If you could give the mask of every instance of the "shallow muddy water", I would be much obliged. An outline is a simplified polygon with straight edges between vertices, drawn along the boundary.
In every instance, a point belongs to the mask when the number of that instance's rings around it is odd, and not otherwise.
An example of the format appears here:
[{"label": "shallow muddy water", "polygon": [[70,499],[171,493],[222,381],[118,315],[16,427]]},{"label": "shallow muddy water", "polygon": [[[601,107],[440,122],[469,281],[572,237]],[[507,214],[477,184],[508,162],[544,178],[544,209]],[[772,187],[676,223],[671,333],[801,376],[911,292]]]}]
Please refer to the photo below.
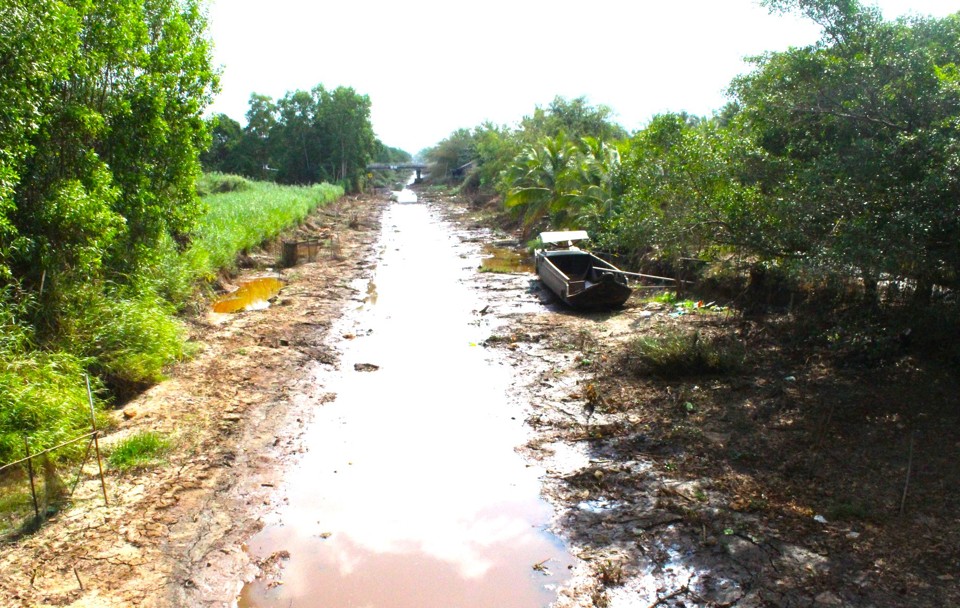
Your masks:
[{"label": "shallow muddy water", "polygon": [[215,313],[229,313],[250,310],[262,309],[269,306],[269,300],[278,294],[284,285],[283,281],[275,277],[262,277],[242,282],[237,290],[218,299],[214,302],[212,308]]},{"label": "shallow muddy water", "polygon": [[421,608],[440,607],[536,608],[550,603],[571,562],[561,542],[544,530],[552,511],[540,498],[539,472],[513,451],[525,438],[523,406],[509,398],[512,369],[479,344],[494,331],[495,315],[482,315],[484,294],[471,284],[482,253],[476,244],[463,243],[427,204],[394,204],[385,211],[378,266],[369,287],[357,287],[364,304],[334,327],[341,356],[340,369],[319,371],[324,388],[338,397],[317,409],[304,438],[308,451],[284,478],[285,502],[248,546],[258,560],[282,555],[280,573],[245,586],[240,607],[292,606]]}]

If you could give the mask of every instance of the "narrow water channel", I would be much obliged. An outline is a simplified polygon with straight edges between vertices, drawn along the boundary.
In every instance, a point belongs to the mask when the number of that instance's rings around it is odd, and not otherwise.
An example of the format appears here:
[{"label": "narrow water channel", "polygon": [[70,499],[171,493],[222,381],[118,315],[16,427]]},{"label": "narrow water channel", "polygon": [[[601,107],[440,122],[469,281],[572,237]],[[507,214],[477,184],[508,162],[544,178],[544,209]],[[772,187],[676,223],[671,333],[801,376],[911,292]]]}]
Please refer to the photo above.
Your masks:
[{"label": "narrow water channel", "polygon": [[340,321],[331,334],[340,337],[341,366],[324,377],[325,390],[336,393],[336,399],[318,409],[304,440],[309,450],[284,479],[286,501],[248,547],[256,558],[287,554],[278,581],[258,581],[244,587],[240,607],[411,608],[533,608],[548,605],[555,597],[555,587],[564,580],[570,560],[561,542],[545,531],[551,510],[539,497],[539,475],[513,449],[525,440],[522,406],[508,396],[513,368],[495,360],[496,354],[479,345],[493,330],[483,314],[484,294],[469,284],[482,254],[476,244],[463,243],[428,204],[393,204],[384,212],[378,264],[363,305]]}]

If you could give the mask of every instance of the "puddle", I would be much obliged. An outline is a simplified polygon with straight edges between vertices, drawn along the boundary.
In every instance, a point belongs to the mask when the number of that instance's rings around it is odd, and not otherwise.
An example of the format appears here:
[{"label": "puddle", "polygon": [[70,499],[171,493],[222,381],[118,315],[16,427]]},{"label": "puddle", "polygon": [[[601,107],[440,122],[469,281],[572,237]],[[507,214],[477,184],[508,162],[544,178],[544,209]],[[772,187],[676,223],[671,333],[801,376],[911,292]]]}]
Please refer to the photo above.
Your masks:
[{"label": "puddle", "polygon": [[[338,398],[317,410],[303,438],[308,451],[284,479],[284,505],[265,521],[265,528],[247,543],[256,559],[288,551],[277,579],[259,580],[245,586],[238,605],[242,608],[292,606],[420,608],[430,606],[533,608],[551,603],[572,562],[560,540],[545,531],[553,511],[540,497],[540,470],[529,466],[514,449],[526,439],[522,408],[507,395],[514,368],[495,359],[497,352],[477,346],[494,331],[494,315],[477,316],[486,296],[468,284],[481,255],[476,245],[461,243],[427,205],[393,205],[384,213],[380,259],[365,305],[338,322],[331,335],[350,336],[337,344],[341,355],[339,370],[318,370],[323,387]],[[475,261],[465,270],[462,255]]]},{"label": "puddle", "polygon": [[481,261],[481,270],[489,272],[516,273],[535,273],[535,267],[531,256],[525,251],[489,245],[484,245],[483,250],[483,257]]},{"label": "puddle", "polygon": [[257,310],[269,307],[269,300],[278,294],[284,285],[283,281],[274,277],[264,277],[242,282],[237,290],[218,299],[213,304],[213,311],[219,313],[229,313],[247,310]]},{"label": "puddle", "polygon": [[409,189],[405,188],[400,191],[393,191],[390,196],[397,202],[403,204],[418,203],[418,197],[416,193]]}]

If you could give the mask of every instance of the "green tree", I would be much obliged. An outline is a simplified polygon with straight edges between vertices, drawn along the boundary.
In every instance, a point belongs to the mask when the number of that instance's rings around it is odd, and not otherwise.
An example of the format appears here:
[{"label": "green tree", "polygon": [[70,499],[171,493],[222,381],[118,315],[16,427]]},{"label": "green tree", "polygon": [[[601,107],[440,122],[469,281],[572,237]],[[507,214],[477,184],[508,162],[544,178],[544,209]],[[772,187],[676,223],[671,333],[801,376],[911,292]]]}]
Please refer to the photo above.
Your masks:
[{"label": "green tree", "polygon": [[545,108],[537,107],[532,116],[524,117],[521,122],[522,139],[527,143],[543,137],[556,137],[562,133],[571,140],[578,140],[584,137],[592,137],[602,141],[610,141],[624,139],[628,136],[627,132],[613,121],[613,111],[605,105],[591,106],[585,97],[580,97],[570,100],[558,96]]},{"label": "green tree", "polygon": [[379,143],[374,134],[370,120],[370,98],[344,86],[330,91],[319,85],[311,90],[289,92],[277,102],[265,95],[252,94],[247,115],[247,124],[235,149],[233,166],[240,174],[256,179],[292,184],[308,184],[329,181],[342,182],[355,191],[362,186],[367,166],[377,152]]},{"label": "green tree", "polygon": [[238,148],[243,137],[243,129],[239,122],[222,113],[211,117],[206,121],[211,134],[211,143],[208,149],[202,153],[200,157],[202,165],[205,171],[235,174],[244,172],[239,157]]},{"label": "green tree", "polygon": [[426,161],[431,164],[430,173],[433,180],[446,180],[451,179],[455,171],[466,164],[476,159],[477,155],[477,143],[473,134],[469,129],[463,128],[455,131],[433,148],[426,152]]},{"label": "green tree", "polygon": [[659,115],[632,138],[624,156],[622,176],[624,195],[622,203],[610,225],[612,246],[635,257],[646,252],[667,259],[698,255],[724,248],[738,248],[757,253],[758,191],[743,180],[743,166],[753,151],[747,138],[731,125],[724,126],[719,119],[702,119],[681,113]]},{"label": "green tree", "polygon": [[371,103],[369,96],[356,93],[353,88],[341,86],[331,92],[319,87],[320,108],[318,114],[319,127],[324,139],[326,173],[335,181],[347,184],[347,188],[355,191],[360,188],[368,165],[376,151],[377,142],[370,120]]},{"label": "green tree", "polygon": [[329,158],[329,150],[324,151],[318,115],[320,111],[322,87],[309,92],[299,91],[289,93],[277,103],[278,122],[270,133],[271,145],[273,153],[271,162],[276,165],[276,181],[288,184],[312,184],[330,179],[322,163],[325,156]]},{"label": "green tree", "polygon": [[271,166],[276,145],[273,139],[278,122],[278,111],[276,105],[271,97],[254,93],[250,97],[248,110],[246,114],[247,123],[243,131],[243,135],[237,149],[239,174],[262,181],[274,181],[276,168]]},{"label": "green tree", "polygon": [[54,49],[64,69],[38,88],[46,99],[15,189],[13,218],[19,235],[18,245],[5,251],[23,285],[55,285],[62,274],[84,281],[99,277],[103,264],[122,278],[153,262],[151,250],[163,238],[185,244],[201,209],[194,185],[199,172],[198,151],[206,147],[208,133],[201,115],[217,83],[211,66],[209,44],[204,35],[205,21],[198,4],[190,0],[113,0],[93,3],[75,0],[46,5],[51,9],[39,16],[52,22],[37,27],[74,32],[79,43]]},{"label": "green tree", "polygon": [[926,301],[935,282],[956,282],[960,265],[960,166],[957,162],[960,133],[960,92],[957,66],[960,61],[960,16],[882,22],[875,11],[865,9],[857,2],[798,1],[770,3],[773,8],[795,10],[808,14],[824,26],[824,38],[815,45],[756,58],[754,72],[735,81],[731,89],[742,110],[743,120],[766,155],[767,166],[761,183],[771,215],[790,237],[783,241],[808,261],[842,272],[850,267],[858,269],[869,289],[883,273],[915,280],[918,302]]}]

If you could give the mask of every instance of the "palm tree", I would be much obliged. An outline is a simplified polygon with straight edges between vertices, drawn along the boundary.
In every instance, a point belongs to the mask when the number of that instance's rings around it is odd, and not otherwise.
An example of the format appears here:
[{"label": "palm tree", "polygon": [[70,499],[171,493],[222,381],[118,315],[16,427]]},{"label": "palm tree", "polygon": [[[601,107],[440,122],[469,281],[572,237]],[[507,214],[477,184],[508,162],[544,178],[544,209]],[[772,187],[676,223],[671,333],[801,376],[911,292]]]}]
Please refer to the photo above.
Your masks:
[{"label": "palm tree", "polygon": [[567,219],[563,222],[573,227],[596,229],[615,211],[622,192],[619,182],[620,155],[616,147],[592,137],[584,137],[579,142],[576,166],[576,188],[567,211]]},{"label": "palm tree", "polygon": [[523,237],[528,237],[533,227],[546,216],[562,214],[566,211],[574,196],[570,186],[572,171],[577,154],[577,148],[562,134],[554,138],[546,138],[535,144],[527,146],[521,151],[508,173],[509,189],[504,203],[507,208],[518,210],[522,215]]}]

